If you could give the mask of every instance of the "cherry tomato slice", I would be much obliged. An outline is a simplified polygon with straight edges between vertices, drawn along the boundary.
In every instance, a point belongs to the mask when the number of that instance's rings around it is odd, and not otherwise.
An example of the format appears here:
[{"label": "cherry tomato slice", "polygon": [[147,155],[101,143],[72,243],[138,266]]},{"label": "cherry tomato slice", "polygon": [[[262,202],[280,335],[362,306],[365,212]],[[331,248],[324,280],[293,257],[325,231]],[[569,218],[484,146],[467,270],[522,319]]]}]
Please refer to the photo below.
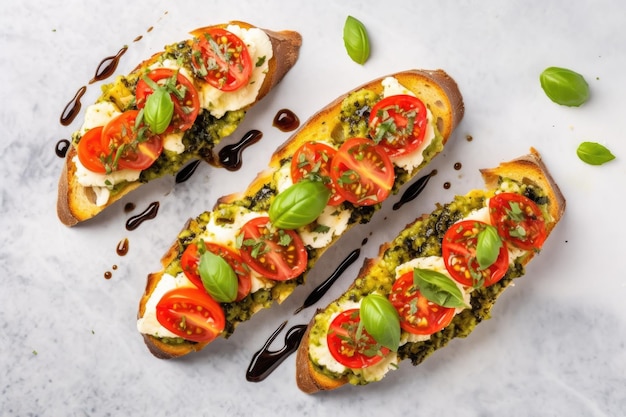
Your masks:
[{"label": "cherry tomato slice", "polygon": [[[170,124],[164,133],[182,132],[188,130],[193,124],[197,117],[200,107],[199,96],[197,91],[193,84],[182,74],[174,70],[167,68],[160,68],[150,71],[146,76],[159,85],[164,85],[168,79],[176,76],[176,83],[174,88],[179,91],[179,94],[169,93],[174,105],[174,113]],[[142,77],[137,83],[135,96],[138,110],[144,108],[147,99],[154,91]]]},{"label": "cherry tomato slice", "polygon": [[489,286],[497,282],[504,276],[508,269],[508,251],[505,244],[501,246],[497,259],[493,264],[483,270],[479,270],[478,262],[476,258],[477,238],[479,232],[485,228],[488,224],[475,220],[464,220],[454,224],[448,229],[444,235],[442,243],[442,255],[446,268],[454,280],[463,285],[470,286],[474,286],[478,285],[482,282],[484,286]]},{"label": "cherry tomato slice", "polygon": [[368,334],[365,329],[361,329],[360,337],[357,337],[360,318],[359,309],[350,309],[342,312],[334,318],[329,327],[327,335],[327,344],[330,352],[334,359],[341,364],[349,368],[358,369],[369,367],[381,361],[385,355],[389,353],[389,349],[378,345],[372,336]]},{"label": "cherry tomato slice", "polygon": [[414,285],[413,271],[409,271],[398,278],[393,285],[392,290],[389,296],[389,300],[399,313],[401,328],[407,332],[419,335],[429,335],[441,330],[449,324],[454,316],[455,310],[454,308],[443,307],[432,302],[425,298]]},{"label": "cherry tomato slice", "polygon": [[369,124],[371,137],[392,157],[407,154],[417,149],[424,139],[427,123],[427,113],[426,108],[422,101],[415,97],[408,95],[394,95],[385,98],[374,105],[370,114]]},{"label": "cherry tomato slice", "polygon": [[82,136],[77,146],[77,155],[82,165],[90,171],[98,173],[105,173],[106,171],[105,167],[102,161],[106,154],[101,143],[101,139],[103,127],[99,126],[91,129]]},{"label": "cherry tomato slice", "polygon": [[294,184],[303,178],[312,177],[320,177],[325,184],[331,191],[331,196],[327,205],[335,206],[346,200],[337,192],[335,183],[330,179],[330,168],[331,162],[336,153],[334,148],[326,144],[318,142],[307,142],[297,149],[293,156],[291,164],[291,177]]},{"label": "cherry tomato slice", "polygon": [[246,85],[252,75],[252,62],[246,45],[238,36],[224,29],[218,28],[211,28],[200,34],[194,40],[192,47],[192,63],[199,77],[205,79],[210,85],[223,91],[234,91]]},{"label": "cherry tomato slice", "polygon": [[225,328],[225,315],[220,305],[204,291],[195,288],[188,287],[174,289],[166,293],[156,305],[156,316],[159,323],[174,334],[187,340],[198,342],[209,342],[216,338]]},{"label": "cherry tomato slice", "polygon": [[[240,255],[231,249],[223,245],[209,242],[205,242],[206,249],[218,256],[222,257],[233,269],[237,276],[238,280],[238,291],[235,301],[240,301],[248,295],[251,289],[251,279],[250,272]],[[193,243],[186,248],[181,257],[181,267],[184,273],[189,280],[200,289],[205,289],[198,271],[200,256],[197,245]]]},{"label": "cherry tomato slice", "polygon": [[375,145],[373,141],[365,138],[352,138],[343,143],[332,160],[330,169],[331,177],[339,194],[343,196],[347,201],[359,206],[373,205],[381,202],[387,198],[395,181],[395,172],[391,161],[382,147]]},{"label": "cherry tomato slice", "polygon": [[496,195],[489,200],[489,209],[491,221],[497,228],[500,235],[514,246],[524,250],[539,250],[542,246],[547,236],[546,225],[542,212],[535,202],[525,196],[515,193],[501,193]]},{"label": "cherry tomato slice", "polygon": [[[112,160],[112,168],[142,170],[151,166],[160,155],[163,149],[161,138],[157,135],[150,135],[148,130],[143,128],[143,123],[136,127],[136,121],[139,111],[135,110],[129,110],[117,116],[106,124],[102,133],[102,146],[107,152]],[[115,156],[119,153],[119,157]]]},{"label": "cherry tomato slice", "polygon": [[248,266],[266,278],[279,281],[289,280],[298,277],[303,273],[307,265],[308,256],[300,236],[293,230],[285,230],[276,228],[271,225],[268,217],[258,217],[248,221],[241,229],[243,237],[241,249],[241,256]]}]

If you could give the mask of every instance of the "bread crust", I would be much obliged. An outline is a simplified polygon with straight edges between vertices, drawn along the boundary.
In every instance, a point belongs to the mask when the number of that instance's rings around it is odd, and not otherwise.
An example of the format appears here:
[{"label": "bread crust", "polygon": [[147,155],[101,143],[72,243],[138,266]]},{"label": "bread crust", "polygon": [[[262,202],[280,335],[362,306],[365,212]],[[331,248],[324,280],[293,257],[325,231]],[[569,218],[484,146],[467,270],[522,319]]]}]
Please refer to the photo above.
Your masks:
[{"label": "bread crust", "polygon": [[[501,164],[494,168],[480,170],[486,189],[492,190],[497,187],[500,178],[510,178],[519,182],[536,184],[545,192],[550,202],[549,211],[553,221],[547,224],[547,230],[548,236],[560,220],[565,210],[566,201],[558,186],[545,165],[537,149],[531,148],[528,154]],[[296,381],[299,388],[304,392],[309,394],[336,389],[348,383],[347,378],[337,379],[332,378],[318,371],[310,359],[310,352],[309,348],[310,332],[315,322],[315,316],[311,320],[303,337],[296,355]],[[355,280],[365,277],[382,258],[385,253],[391,246],[391,242],[385,242],[380,246],[377,257],[372,259],[366,259]],[[525,266],[534,257],[535,252],[531,251],[520,261]],[[420,220],[428,218],[430,214],[425,214],[405,226],[406,229]]]},{"label": "bread crust", "polygon": [[[284,143],[272,155],[267,169],[258,174],[245,191],[224,196],[217,200],[215,208],[221,204],[243,200],[247,196],[253,196],[271,179],[275,171],[280,168],[281,162],[292,155],[302,144],[338,134],[333,121],[338,120],[342,101],[351,93],[365,88],[382,94],[382,80],[389,76],[396,77],[401,84],[414,92],[429,106],[438,125],[445,145],[453,131],[462,119],[464,111],[463,99],[455,81],[444,70],[409,70],[377,78],[351,90],[338,98],[312,116]],[[172,358],[203,349],[206,344],[186,342],[176,345],[162,343],[159,339],[149,335],[142,335],[150,351],[159,358]],[[177,240],[162,259],[163,270],[149,275],[146,289],[140,301],[138,319],[143,316],[146,303],[161,277],[165,269],[184,249]],[[188,229],[189,223],[182,229]],[[332,243],[324,249],[331,247]]]},{"label": "bread crust", "polygon": [[[91,187],[84,187],[78,183],[76,176],[76,167],[72,160],[76,154],[76,148],[71,146],[66,156],[58,183],[57,214],[60,221],[67,226],[73,226],[81,222],[92,218],[143,184],[138,181],[128,184],[122,191],[111,196],[105,205],[99,206],[95,205],[95,194]],[[254,103],[248,105],[245,109],[252,107],[268,94],[282,79],[295,64],[299,55],[299,50],[302,43],[302,36],[297,32],[288,30],[276,31],[262,29],[269,37],[272,45],[273,56],[268,63],[268,70]],[[214,27],[227,27],[231,23],[247,29],[256,27],[249,23],[237,21],[232,22],[196,29],[190,33],[202,33],[203,30]],[[139,64],[132,72],[138,71],[150,65],[157,60],[161,53],[157,53]]]}]

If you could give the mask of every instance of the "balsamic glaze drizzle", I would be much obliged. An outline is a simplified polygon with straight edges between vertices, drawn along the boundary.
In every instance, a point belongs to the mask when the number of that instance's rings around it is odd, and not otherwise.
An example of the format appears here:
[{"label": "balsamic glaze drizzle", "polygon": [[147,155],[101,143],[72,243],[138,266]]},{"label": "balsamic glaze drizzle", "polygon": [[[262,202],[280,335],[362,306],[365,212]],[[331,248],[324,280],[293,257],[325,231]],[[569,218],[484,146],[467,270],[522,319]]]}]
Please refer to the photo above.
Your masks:
[{"label": "balsamic glaze drizzle", "polygon": [[89,84],[99,81],[103,80],[111,76],[115,71],[118,65],[120,59],[123,54],[128,50],[128,46],[125,46],[120,49],[116,55],[107,57],[103,59],[100,63],[97,68],[94,76],[89,82]]},{"label": "balsamic glaze drizzle", "polygon": [[437,174],[437,170],[434,170],[418,179],[415,183],[410,185],[403,194],[399,201],[393,205],[393,210],[397,210],[407,203],[414,199],[423,191],[431,177]]},{"label": "balsamic glaze drizzle", "polygon": [[360,249],[358,248],[350,253],[339,265],[331,275],[314,289],[305,300],[302,306],[297,309],[294,314],[298,313],[302,310],[314,304],[321,299],[343,272],[353,263],[357,260],[360,255]]},{"label": "balsamic glaze drizzle", "polygon": [[239,142],[225,146],[218,153],[220,165],[230,171],[235,171],[241,168],[242,162],[241,156],[243,151],[249,146],[259,141],[263,135],[261,131],[257,130],[251,130],[245,134]]},{"label": "balsamic glaze drizzle", "polygon": [[197,160],[190,163],[183,168],[176,174],[175,181],[176,184],[185,182],[186,181],[192,176],[200,163],[200,160]]},{"label": "balsamic glaze drizzle", "polygon": [[60,118],[60,122],[63,126],[67,126],[72,123],[72,122],[78,114],[82,106],[81,99],[87,90],[87,86],[81,86],[75,95],[70,102],[68,102],[63,111]]},{"label": "balsamic glaze drizzle", "polygon": [[268,339],[260,350],[255,353],[246,372],[246,379],[251,382],[259,382],[263,380],[268,376],[290,355],[296,351],[308,325],[297,325],[290,328],[285,336],[285,345],[278,350],[274,351],[270,350],[270,345],[285,327],[288,321],[284,321],[274,332]]},{"label": "balsamic glaze drizzle", "polygon": [[130,231],[134,230],[140,226],[140,224],[147,220],[155,218],[158,212],[159,206],[159,202],[152,202],[148,207],[148,208],[141,213],[137,215],[130,217],[126,223],[126,229]]}]

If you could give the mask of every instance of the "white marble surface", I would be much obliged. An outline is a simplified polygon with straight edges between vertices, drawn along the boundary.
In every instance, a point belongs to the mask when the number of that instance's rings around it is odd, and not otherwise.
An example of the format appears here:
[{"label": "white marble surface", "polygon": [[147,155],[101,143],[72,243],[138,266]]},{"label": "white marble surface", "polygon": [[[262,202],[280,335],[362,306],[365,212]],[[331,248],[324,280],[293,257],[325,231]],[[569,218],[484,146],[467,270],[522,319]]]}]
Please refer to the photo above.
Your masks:
[{"label": "white marble surface", "polygon": [[[22,0],[0,4],[0,71],[4,95],[0,108],[1,231],[0,348],[0,415],[5,416],[292,416],[413,415],[433,416],[626,416],[626,277],[622,263],[626,227],[623,220],[626,143],[624,132],[626,5],[621,0],[555,1],[396,1],[382,2],[212,1],[160,2],[111,0],[104,2]],[[230,341],[220,340],[201,353],[166,362],[150,356],[135,328],[135,314],[147,273],[160,269],[159,260],[186,219],[210,207],[218,196],[244,188],[286,135],[270,125],[278,109],[291,108],[303,119],[345,91],[372,78],[408,68],[445,68],[458,82],[466,99],[466,116],[444,154],[431,165],[439,171],[418,201],[392,213],[390,202],[372,224],[358,228],[310,276],[309,284],[280,307],[264,312],[239,328]],[[246,382],[245,372],[252,355],[284,319],[290,326],[308,321],[314,309],[292,314],[316,282],[322,280],[361,239],[370,236],[361,256],[370,255],[410,219],[457,194],[482,184],[477,170],[526,153],[531,145],[540,151],[568,200],[566,215],[522,280],[499,300],[490,319],[467,339],[455,341],[415,369],[407,363],[380,383],[307,397],[295,387],[293,355],[262,383]],[[300,61],[279,87],[247,119],[233,140],[254,126],[266,133],[262,141],[244,154],[244,169],[235,174],[203,166],[190,181],[174,188],[171,179],[152,184],[125,201],[136,203],[136,211],[128,215],[119,204],[96,220],[72,229],[61,225],[55,214],[56,185],[63,161],[54,154],[55,143],[79,126],[82,114],[69,128],[58,123],[60,114],[77,89],[89,82],[100,60],[130,45],[117,71],[124,72],[166,44],[185,38],[189,29],[238,18],[267,28],[300,30],[304,39]],[[538,73],[552,65],[568,67],[582,73],[591,85],[592,99],[581,108],[564,108],[549,101],[539,86]],[[342,26],[348,13],[363,21],[371,34],[372,56],[364,67],[351,63],[342,46]],[[581,141],[597,141],[608,146],[618,159],[602,167],[585,166],[574,153]],[[154,201],[162,204],[157,218],[129,233],[124,221]],[[334,291],[347,287],[362,258],[341,279]],[[116,245],[127,237],[131,248],[124,258],[116,254]],[[82,103],[89,104],[98,94],[98,84],[90,85]],[[458,160],[464,164],[459,172],[452,168]]]}]

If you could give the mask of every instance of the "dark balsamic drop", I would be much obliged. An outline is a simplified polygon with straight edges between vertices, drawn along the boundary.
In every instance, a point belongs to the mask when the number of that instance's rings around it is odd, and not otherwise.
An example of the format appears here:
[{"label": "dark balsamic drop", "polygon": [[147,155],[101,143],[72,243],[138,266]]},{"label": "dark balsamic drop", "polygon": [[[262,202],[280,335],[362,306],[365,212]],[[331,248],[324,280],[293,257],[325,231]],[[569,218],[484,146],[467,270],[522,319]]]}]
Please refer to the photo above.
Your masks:
[{"label": "dark balsamic drop", "polygon": [[360,255],[360,249],[355,249],[344,259],[331,275],[314,289],[305,300],[302,306],[297,309],[294,314],[298,313],[302,310],[314,304],[321,299],[339,277],[353,262],[357,260]]},{"label": "dark balsamic drop", "polygon": [[70,146],[70,141],[66,139],[63,139],[58,141],[55,147],[55,151],[56,155],[60,158],[65,158]]},{"label": "dark balsamic drop", "polygon": [[141,213],[128,219],[126,223],[126,229],[130,231],[134,230],[140,226],[144,221],[155,218],[158,212],[159,206],[159,202],[152,202],[148,207],[148,208]]},{"label": "dark balsamic drop", "polygon": [[128,203],[126,203],[124,207],[124,212],[128,213],[133,211],[136,207],[134,203],[130,202]]},{"label": "dark balsamic drop", "polygon": [[136,37],[133,41],[134,42],[139,42],[143,37],[143,35],[140,35]]},{"label": "dark balsamic drop", "polygon": [[295,113],[288,109],[282,109],[278,111],[273,120],[273,126],[284,132],[289,132],[294,130],[298,128],[300,124],[300,120]]},{"label": "dark balsamic drop", "polygon": [[429,181],[431,177],[437,174],[437,170],[433,170],[428,174],[425,175],[420,178],[414,183],[409,186],[403,194],[398,202],[393,205],[393,210],[398,210],[405,204],[411,201],[417,197],[425,188]]},{"label": "dark balsamic drop", "polygon": [[226,146],[219,151],[219,163],[225,168],[230,171],[235,171],[240,169],[242,164],[241,156],[244,150],[261,139],[263,135],[259,130],[251,130],[245,134],[240,141],[234,144]]},{"label": "dark balsamic drop", "polygon": [[80,111],[82,104],[80,100],[87,90],[87,86],[82,86],[76,93],[72,100],[68,103],[64,109],[60,118],[60,123],[65,126],[71,124]]},{"label": "dark balsamic drop", "polygon": [[115,71],[118,65],[120,59],[123,54],[128,50],[128,46],[125,46],[120,49],[116,55],[107,57],[103,59],[100,63],[97,68],[94,76],[89,82],[89,84],[99,81],[103,80],[111,76]]},{"label": "dark balsamic drop", "polygon": [[118,268],[118,266],[117,265],[113,265],[112,268],[113,270],[117,270]]},{"label": "dark balsamic drop", "polygon": [[443,184],[443,188],[446,189],[450,189],[451,185],[451,183],[450,182],[446,182]]},{"label": "dark balsamic drop", "polygon": [[285,337],[285,346],[275,351],[270,350],[270,345],[287,324],[285,320],[268,339],[260,350],[255,353],[246,372],[246,379],[251,382],[260,382],[266,378],[290,355],[296,351],[306,330],[307,325],[297,325],[289,329]]},{"label": "dark balsamic drop", "polygon": [[470,142],[474,139],[473,138],[471,135],[467,135],[466,138],[467,141]]},{"label": "dark balsamic drop", "polygon": [[104,278],[107,279],[107,280],[112,278],[112,273],[110,271],[106,271],[104,274]]},{"label": "dark balsamic drop", "polygon": [[120,256],[124,256],[128,253],[129,247],[129,241],[127,238],[123,238],[118,244],[116,248],[116,253]]},{"label": "dark balsamic drop", "polygon": [[462,167],[462,163],[460,162],[456,162],[454,165],[454,169],[456,170],[460,170]]},{"label": "dark balsamic drop", "polygon": [[200,160],[197,160],[190,163],[179,171],[176,176],[175,179],[175,183],[182,183],[188,180],[194,173],[200,163]]}]

